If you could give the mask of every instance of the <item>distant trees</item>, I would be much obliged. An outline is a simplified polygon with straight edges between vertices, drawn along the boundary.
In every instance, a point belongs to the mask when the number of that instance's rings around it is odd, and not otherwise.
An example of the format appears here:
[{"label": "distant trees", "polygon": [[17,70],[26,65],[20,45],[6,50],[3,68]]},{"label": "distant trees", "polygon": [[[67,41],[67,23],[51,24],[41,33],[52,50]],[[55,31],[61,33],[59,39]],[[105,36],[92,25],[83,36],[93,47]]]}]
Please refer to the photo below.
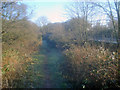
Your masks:
[{"label": "distant trees", "polygon": [[86,37],[87,33],[85,32],[88,32],[88,28],[89,30],[91,26],[89,22],[86,21],[85,23],[87,24],[87,30],[84,30],[84,27],[83,18],[73,18],[71,19],[67,22],[65,24],[65,29],[67,32],[65,33],[71,33],[72,38],[71,36],[72,40],[77,40],[79,44],[82,42],[86,41],[88,39]]},{"label": "distant trees", "polygon": [[[117,37],[118,35],[118,29],[120,25],[119,24],[119,20],[120,22],[119,18],[120,18],[119,14],[120,10],[119,8],[120,8],[118,0],[112,0],[114,1],[106,0],[106,2],[105,3],[101,2],[103,3],[94,3],[96,2],[93,3],[95,7],[98,7],[103,10],[106,15],[107,15],[110,20],[110,21],[112,24],[113,33],[114,31],[116,35],[116,40],[118,41]],[[117,20],[117,24],[116,22]]]},{"label": "distant trees", "polygon": [[92,10],[94,9],[92,4],[91,3],[84,0],[84,1],[77,0],[73,0],[73,2],[72,2],[66,6],[66,9],[65,7],[68,17],[73,18],[75,18],[78,17],[76,18],[85,17],[83,18],[87,20],[89,15],[90,15]]},{"label": "distant trees", "polygon": [[39,17],[36,21],[37,25],[41,27],[48,24],[49,22],[47,17],[43,16]]},{"label": "distant trees", "polygon": [[[63,37],[66,36],[66,41],[68,40],[70,42],[74,42],[74,41],[80,44],[80,43],[84,43],[94,37],[97,38],[105,39],[107,38],[115,40],[115,37],[117,37],[117,35],[118,19],[116,18],[117,13],[114,11],[118,10],[118,3],[114,2],[110,2],[109,0],[106,2],[91,2],[76,0],[78,1],[71,2],[66,8],[67,16],[71,18],[67,21],[61,24],[62,26],[62,28],[60,28],[58,24],[47,24],[47,19],[44,18],[46,17],[40,17],[38,20],[38,25],[43,26],[42,28],[41,26],[41,31],[44,31],[52,33],[53,37],[56,37],[58,38],[57,35],[60,36],[58,34],[62,33]],[[107,20],[109,16],[109,22],[106,21],[106,25],[102,25],[100,22],[95,19],[96,24],[91,24],[93,23],[89,20],[94,19],[91,16],[95,15],[93,16],[97,18],[98,18],[97,14],[100,10],[101,11],[100,13],[108,15],[108,17],[104,19]],[[102,20],[101,18],[98,19]],[[115,7],[116,4],[116,9]],[[114,28],[115,26],[115,30]],[[52,38],[54,39],[56,38]],[[44,26],[45,25],[47,26]]]},{"label": "distant trees", "polygon": [[92,13],[91,13],[94,8],[92,4],[89,2],[77,0],[78,1],[74,0],[74,2],[73,2],[68,6],[67,6],[66,10],[69,17],[72,18],[78,18],[76,21],[77,24],[81,24],[81,26],[80,26],[76,29],[81,31],[79,32],[83,38],[84,41],[87,41],[88,37],[87,38],[87,33],[89,29],[90,23],[89,25],[88,18]]},{"label": "distant trees", "polygon": [[97,23],[93,28],[93,38],[97,40],[97,39],[100,40],[108,39],[113,40],[111,39],[116,37],[114,36],[113,38],[113,31],[112,33],[113,30],[112,29],[107,27],[108,26],[102,25],[99,24],[101,23]]},{"label": "distant trees", "polygon": [[[83,0],[85,1],[76,0],[78,1],[74,0],[76,1],[72,0],[74,1],[70,3],[66,8],[66,10],[68,17],[73,18],[78,18],[78,20],[75,21],[78,26],[77,25],[76,30],[80,31],[79,33],[81,34],[78,34],[82,36],[84,41],[87,41],[88,37],[89,38],[88,34],[90,34],[90,30],[92,35],[92,31],[93,29],[91,28],[95,26],[96,28],[96,32],[97,32],[99,27],[96,27],[95,23],[90,29],[89,25],[91,24],[92,26],[92,23],[89,24],[90,20],[92,20],[92,16],[95,18],[97,17],[98,13],[98,12],[102,14],[103,15],[107,15],[106,19],[105,17],[106,23],[106,27],[107,25],[111,34],[112,34],[110,38],[113,38],[114,39],[115,37],[118,43],[118,28],[120,28],[119,25],[120,27],[119,22],[120,24],[119,15],[119,4],[118,0],[112,0],[114,1],[107,0],[104,2],[91,2],[87,1]],[[100,29],[102,29],[103,26],[100,25]],[[99,20],[103,21],[103,20],[99,18]],[[94,18],[93,21],[98,22],[96,21],[94,21],[96,20]],[[81,17],[82,19],[81,21],[80,19]],[[81,27],[80,25],[81,23],[82,25]],[[109,22],[106,21],[109,20]],[[104,37],[104,32],[103,35]],[[111,32],[110,30],[111,28]]]}]

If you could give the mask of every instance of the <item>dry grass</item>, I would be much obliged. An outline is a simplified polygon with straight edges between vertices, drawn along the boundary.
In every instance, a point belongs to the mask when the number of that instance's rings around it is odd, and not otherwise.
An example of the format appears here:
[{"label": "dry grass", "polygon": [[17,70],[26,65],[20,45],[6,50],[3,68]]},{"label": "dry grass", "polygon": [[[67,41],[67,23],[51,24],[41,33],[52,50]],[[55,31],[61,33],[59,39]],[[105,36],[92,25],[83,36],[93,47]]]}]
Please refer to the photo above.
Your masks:
[{"label": "dry grass", "polygon": [[21,77],[24,78],[23,76],[26,69],[25,65],[27,65],[25,64],[31,61],[31,58],[26,56],[26,55],[20,53],[20,52],[13,49],[10,49],[4,52],[3,53],[3,59],[2,57],[3,61],[2,66],[2,71],[3,77],[2,75],[3,84],[3,88],[10,87],[15,87],[12,85],[16,84],[14,82],[14,80],[20,80]]},{"label": "dry grass", "polygon": [[99,48],[91,47],[89,45],[86,47],[84,47],[72,45],[71,47],[73,48],[69,49],[68,49],[64,52],[67,58],[66,63],[65,61],[66,66],[64,65],[62,66],[65,66],[63,72],[65,73],[64,76],[66,78],[72,83],[74,87],[83,87],[83,86],[80,85],[84,85],[84,87],[112,87],[112,86],[115,87],[114,85],[116,84],[117,78],[117,72],[118,68],[117,61],[117,54],[114,52],[110,52],[108,49],[106,50],[102,47]]},{"label": "dry grass", "polygon": [[[19,21],[11,25],[15,27],[10,27],[9,30],[6,30],[6,33],[3,34],[2,49],[2,87],[5,88],[14,88],[20,86],[18,87],[25,87],[23,86],[24,84],[26,70],[30,62],[32,62],[32,59],[31,54],[32,54],[38,50],[38,46],[41,45],[41,39],[38,39],[38,29],[36,25],[32,23],[28,22],[30,21],[26,21],[22,20],[24,21]],[[20,85],[21,83],[21,86]]]}]

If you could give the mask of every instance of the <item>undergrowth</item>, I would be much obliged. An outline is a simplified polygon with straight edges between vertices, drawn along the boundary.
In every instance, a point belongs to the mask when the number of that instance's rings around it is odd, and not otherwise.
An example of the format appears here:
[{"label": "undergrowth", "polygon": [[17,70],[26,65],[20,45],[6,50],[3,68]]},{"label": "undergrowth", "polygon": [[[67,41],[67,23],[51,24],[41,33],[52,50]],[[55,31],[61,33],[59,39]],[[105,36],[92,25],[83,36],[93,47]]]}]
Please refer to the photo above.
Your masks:
[{"label": "undergrowth", "polygon": [[115,52],[111,52],[103,47],[96,47],[87,45],[86,47],[84,46],[78,46],[72,45],[70,49],[66,49],[64,52],[64,53],[66,57],[66,61],[63,61],[65,62],[61,64],[61,69],[63,73],[63,77],[68,80],[69,84],[70,82],[72,86],[70,87],[79,88],[91,88],[95,87],[104,88],[117,87],[117,82],[118,78],[117,76],[118,66],[117,53]]},{"label": "undergrowth", "polygon": [[[8,29],[4,29],[4,27],[3,28],[5,32],[5,33],[2,34],[2,39],[3,37],[2,44],[3,48],[2,49],[2,87],[5,88],[9,88],[24,87],[25,82],[26,78],[27,67],[32,63],[32,56],[30,56],[38,50],[38,46],[41,45],[42,41],[41,42],[41,35],[38,34],[38,28],[35,24],[30,22],[26,20],[21,20],[16,23],[13,23],[14,28],[10,26],[9,27]],[[2,24],[4,25],[4,23]],[[40,38],[38,38],[39,36]],[[7,21],[6,22],[7,24]],[[25,25],[27,26],[24,26]]]}]

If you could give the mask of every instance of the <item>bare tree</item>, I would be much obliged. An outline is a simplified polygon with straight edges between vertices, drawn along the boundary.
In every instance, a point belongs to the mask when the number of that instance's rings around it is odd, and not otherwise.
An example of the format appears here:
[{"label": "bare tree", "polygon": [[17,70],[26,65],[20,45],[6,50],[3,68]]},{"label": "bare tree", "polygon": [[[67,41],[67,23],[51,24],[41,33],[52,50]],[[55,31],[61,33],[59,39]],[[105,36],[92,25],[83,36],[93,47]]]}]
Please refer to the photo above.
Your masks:
[{"label": "bare tree", "polygon": [[26,13],[27,6],[25,4],[19,3],[19,4],[15,2],[2,2],[2,8],[1,6],[2,12],[2,19],[7,20],[13,21],[24,18],[26,17],[26,15],[27,11]]},{"label": "bare tree", "polygon": [[[95,2],[93,3],[94,5],[102,9],[109,18],[111,22],[112,22],[113,30],[116,33],[116,36],[117,36],[116,39],[118,43],[118,38],[117,37],[119,36],[117,34],[118,33],[118,27],[119,25],[118,25],[119,24],[119,5],[118,5],[118,0],[113,0],[113,1],[106,0],[106,2],[102,2],[102,3],[101,2],[98,3],[98,2],[97,3]],[[118,24],[117,24],[118,26],[117,27],[115,22],[117,18],[117,22],[118,22]]]},{"label": "bare tree", "polygon": [[43,16],[39,17],[36,21],[37,25],[41,27],[48,24],[49,22],[47,17]]},{"label": "bare tree", "polygon": [[[88,22],[89,15],[90,17],[93,13],[92,12],[94,8],[92,4],[89,2],[77,0],[74,0],[74,2],[70,4],[70,5],[66,7],[66,10],[70,18],[78,18],[77,22],[78,24],[82,23],[82,27],[78,27],[78,28],[82,28],[83,26],[83,30],[81,31],[85,32],[82,34],[85,36],[84,39],[86,42],[88,37],[87,36],[88,25],[89,27]],[[80,18],[82,18],[82,22],[81,19]]]},{"label": "bare tree", "polygon": [[2,12],[2,16],[1,14],[2,20],[2,34],[6,33],[8,29],[10,29],[13,24],[14,23],[19,20],[23,19],[27,17],[26,15],[27,11],[26,12],[27,6],[21,3],[13,2],[2,2],[1,10]]}]

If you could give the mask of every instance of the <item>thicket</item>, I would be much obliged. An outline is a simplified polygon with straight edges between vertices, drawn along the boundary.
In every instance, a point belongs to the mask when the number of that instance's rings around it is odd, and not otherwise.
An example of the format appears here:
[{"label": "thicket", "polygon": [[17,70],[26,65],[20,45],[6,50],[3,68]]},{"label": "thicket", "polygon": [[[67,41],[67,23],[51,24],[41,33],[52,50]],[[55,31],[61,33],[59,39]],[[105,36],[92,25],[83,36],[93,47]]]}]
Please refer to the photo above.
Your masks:
[{"label": "thicket", "polygon": [[[14,27],[9,26],[9,29],[7,29],[7,32],[2,35],[2,82],[3,88],[10,87],[15,87],[20,84],[16,83],[17,80],[18,82],[22,79],[25,80],[25,73],[27,69],[27,66],[32,60],[31,54],[38,50],[38,45],[42,44],[40,39],[38,39],[38,28],[35,24],[30,22],[31,21],[23,20],[18,20],[16,23],[12,24]],[[3,24],[4,26],[4,23]]]},{"label": "thicket", "polygon": [[[3,7],[2,8],[3,12],[2,19],[2,87],[5,88],[9,88],[24,87],[26,79],[27,68],[30,64],[32,61],[32,54],[38,50],[38,46],[41,45],[42,41],[40,40],[42,39],[40,34],[39,33],[39,29],[37,25],[27,20],[27,18],[25,18],[25,15],[19,15],[20,14],[22,13],[19,10],[20,10],[24,8],[19,5],[21,5],[25,6],[23,4],[19,4],[12,2],[14,3],[3,3]],[[14,10],[19,9],[18,11],[19,12],[15,11]],[[12,10],[14,11],[8,12],[10,11],[9,10]],[[15,12],[18,13],[18,14],[13,13]],[[11,16],[13,18],[8,18]],[[14,15],[16,15],[16,18],[15,17]],[[17,7],[18,5],[18,8],[16,8]],[[8,8],[11,7],[13,8]],[[8,11],[3,11],[6,10]],[[8,15],[5,14],[7,13]],[[5,15],[7,16],[4,16]],[[17,16],[18,15],[18,18]]]},{"label": "thicket", "polygon": [[117,54],[116,52],[110,52],[107,48],[106,51],[104,47],[97,46],[99,47],[91,46],[87,45],[86,47],[82,46],[78,46],[72,45],[70,49],[65,50],[64,53],[66,57],[66,59],[65,64],[64,62],[61,69],[63,72],[63,76],[71,83],[73,88],[99,88],[97,87],[104,88],[117,87],[117,83],[118,77],[117,78],[118,72],[117,74],[118,69],[118,65]]}]

